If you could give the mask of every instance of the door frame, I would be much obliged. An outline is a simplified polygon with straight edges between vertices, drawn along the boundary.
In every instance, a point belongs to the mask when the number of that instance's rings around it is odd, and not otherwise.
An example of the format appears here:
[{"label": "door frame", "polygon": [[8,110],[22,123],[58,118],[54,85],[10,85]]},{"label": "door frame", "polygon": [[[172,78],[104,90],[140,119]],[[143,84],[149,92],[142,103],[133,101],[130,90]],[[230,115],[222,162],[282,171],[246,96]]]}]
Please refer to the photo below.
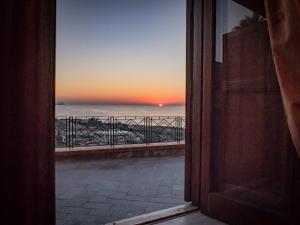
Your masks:
[{"label": "door frame", "polygon": [[201,172],[201,134],[202,130],[201,126],[202,110],[202,72],[203,62],[202,58],[203,46],[203,0],[187,0],[187,25],[186,36],[187,40],[186,51],[186,123],[185,146],[185,201],[190,202],[195,206],[200,206]]},{"label": "door frame", "polygon": [[[2,215],[2,221],[7,224],[40,225],[38,224],[51,225],[55,224],[55,160],[54,156],[55,142],[55,62],[56,18],[56,0],[27,0],[26,3],[16,0],[0,2],[1,6],[5,9],[1,16],[3,23],[3,33],[1,45],[2,49],[1,58],[4,63],[2,67],[4,82],[0,82],[5,108],[1,112],[4,118],[2,126],[7,128],[2,136],[4,151],[0,152],[3,163],[1,163],[3,175],[2,180],[7,181],[2,193],[8,193],[4,198],[2,203],[5,207],[7,214]],[[201,128],[202,109],[203,35],[203,0],[187,0],[187,33],[186,58],[187,62],[186,73],[186,117],[187,115],[185,182],[185,201],[191,201],[194,206],[200,206],[201,172],[201,141],[203,125]]]},{"label": "door frame", "polygon": [[55,86],[54,76],[55,72],[55,0],[29,0],[23,1],[12,0],[0,2],[2,11],[0,15],[2,28],[0,45],[1,51],[0,55],[1,67],[0,89],[2,104],[0,111],[1,117],[1,138],[0,165],[1,181],[0,190],[2,194],[0,214],[2,224],[17,225],[51,225],[55,224],[55,187],[54,178],[55,174],[54,167],[55,128],[54,124]]}]

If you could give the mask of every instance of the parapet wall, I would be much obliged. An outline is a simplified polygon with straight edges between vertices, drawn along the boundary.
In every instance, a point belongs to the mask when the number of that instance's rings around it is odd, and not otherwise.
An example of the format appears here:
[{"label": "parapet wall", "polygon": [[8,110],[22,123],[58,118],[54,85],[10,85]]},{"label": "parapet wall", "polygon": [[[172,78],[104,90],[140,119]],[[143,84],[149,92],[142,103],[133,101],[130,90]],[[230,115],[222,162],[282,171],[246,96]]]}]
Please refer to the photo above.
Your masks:
[{"label": "parapet wall", "polygon": [[156,143],[154,144],[148,144],[122,145],[113,147],[107,146],[84,147],[80,147],[71,149],[65,148],[60,148],[56,149],[55,155],[57,160],[85,159],[93,159],[123,158],[146,157],[176,156],[180,155],[184,155],[185,149],[185,143]]}]

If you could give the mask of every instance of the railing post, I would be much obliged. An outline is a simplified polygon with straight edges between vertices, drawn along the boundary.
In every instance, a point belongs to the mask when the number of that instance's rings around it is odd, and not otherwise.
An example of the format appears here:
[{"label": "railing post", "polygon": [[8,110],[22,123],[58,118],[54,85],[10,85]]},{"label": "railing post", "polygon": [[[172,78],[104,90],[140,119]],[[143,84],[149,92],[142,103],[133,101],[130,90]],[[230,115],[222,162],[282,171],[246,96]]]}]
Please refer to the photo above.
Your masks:
[{"label": "railing post", "polygon": [[179,143],[179,122],[178,117],[175,117],[175,134],[176,132],[175,138],[177,143]]},{"label": "railing post", "polygon": [[148,144],[151,144],[152,142],[152,117],[148,117]]},{"label": "railing post", "polygon": [[143,132],[144,134],[144,143],[147,144],[147,136],[146,125],[147,121],[146,123],[146,118],[145,115],[143,120],[144,120]]},{"label": "railing post", "polygon": [[73,126],[72,141],[72,146],[73,148],[76,147],[76,143],[77,133],[77,117],[74,117],[74,118],[75,123],[74,121]]},{"label": "railing post", "polygon": [[147,144],[151,143],[151,136],[150,138],[151,134],[151,130],[150,117],[146,116],[148,117],[145,117],[145,127],[146,139],[145,137],[146,141],[146,145]]},{"label": "railing post", "polygon": [[179,144],[182,140],[182,117],[178,117],[179,123]]},{"label": "railing post", "polygon": [[74,119],[72,116],[72,136],[71,134],[72,140],[72,148],[74,148]]},{"label": "railing post", "polygon": [[109,142],[111,147],[114,147],[115,143],[114,133],[115,127],[115,121],[114,116],[111,116],[109,119]]},{"label": "railing post", "polygon": [[179,127],[178,128],[179,138],[178,142],[179,144],[182,140],[182,117],[178,117],[178,121]]},{"label": "railing post", "polygon": [[184,134],[183,125],[183,119],[184,118],[180,117],[180,131],[181,137],[180,135],[180,140],[183,141]]},{"label": "railing post", "polygon": [[148,117],[144,116],[144,128],[143,126],[144,132],[144,143],[147,144],[147,118]]},{"label": "railing post", "polygon": [[65,120],[65,147],[68,147],[68,117],[66,117]]},{"label": "railing post", "polygon": [[68,138],[69,136],[68,145],[69,149],[74,148],[74,124],[73,117],[69,117],[68,120],[69,127],[68,130]]},{"label": "railing post", "polygon": [[67,121],[68,125],[67,128],[68,126],[67,133],[67,138],[68,136],[67,141],[67,145],[70,150],[71,146],[71,142],[70,144],[71,140],[71,134],[70,134],[71,132],[70,127],[71,129],[71,124],[70,120],[71,122],[71,117],[68,117]]},{"label": "railing post", "polygon": [[152,143],[152,127],[153,129],[152,124],[152,117],[148,117],[148,121],[149,131],[149,144]]}]

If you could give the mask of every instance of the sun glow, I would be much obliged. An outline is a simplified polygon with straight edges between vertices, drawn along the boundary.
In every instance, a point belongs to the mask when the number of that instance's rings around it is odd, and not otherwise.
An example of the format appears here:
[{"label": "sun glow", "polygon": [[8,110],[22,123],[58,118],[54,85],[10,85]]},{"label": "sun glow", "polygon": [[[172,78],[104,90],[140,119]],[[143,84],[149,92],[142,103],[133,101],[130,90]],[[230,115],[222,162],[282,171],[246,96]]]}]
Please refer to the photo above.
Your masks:
[{"label": "sun glow", "polygon": [[163,107],[163,104],[159,103],[161,104],[158,104],[159,107]]}]

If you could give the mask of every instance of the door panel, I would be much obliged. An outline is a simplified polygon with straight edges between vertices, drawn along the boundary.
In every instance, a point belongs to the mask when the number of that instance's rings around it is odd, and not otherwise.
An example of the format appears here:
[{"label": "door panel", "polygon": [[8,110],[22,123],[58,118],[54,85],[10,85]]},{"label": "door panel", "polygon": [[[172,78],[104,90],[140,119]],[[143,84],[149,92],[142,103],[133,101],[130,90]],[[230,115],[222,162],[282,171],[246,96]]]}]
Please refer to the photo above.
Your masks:
[{"label": "door panel", "polygon": [[207,202],[205,211],[232,224],[287,224],[289,220],[292,206],[293,170],[294,155],[291,146],[278,83],[270,46],[266,19],[260,14],[261,8],[256,11],[253,7],[249,9],[233,0],[216,0],[212,8],[215,24],[211,24],[215,29],[210,40],[205,40],[205,45],[212,41],[211,50],[215,53],[212,61],[206,60],[206,64],[211,63],[212,71],[210,75],[205,69],[203,75],[212,77],[208,83],[204,77],[204,90],[210,90],[211,103],[203,106],[211,108],[210,120],[204,119],[204,123],[211,123],[210,140],[210,145],[202,150],[210,157],[201,159],[210,161],[201,164],[210,168],[202,168],[209,173],[209,179],[203,177],[202,183],[209,183],[208,193],[204,193]]}]

